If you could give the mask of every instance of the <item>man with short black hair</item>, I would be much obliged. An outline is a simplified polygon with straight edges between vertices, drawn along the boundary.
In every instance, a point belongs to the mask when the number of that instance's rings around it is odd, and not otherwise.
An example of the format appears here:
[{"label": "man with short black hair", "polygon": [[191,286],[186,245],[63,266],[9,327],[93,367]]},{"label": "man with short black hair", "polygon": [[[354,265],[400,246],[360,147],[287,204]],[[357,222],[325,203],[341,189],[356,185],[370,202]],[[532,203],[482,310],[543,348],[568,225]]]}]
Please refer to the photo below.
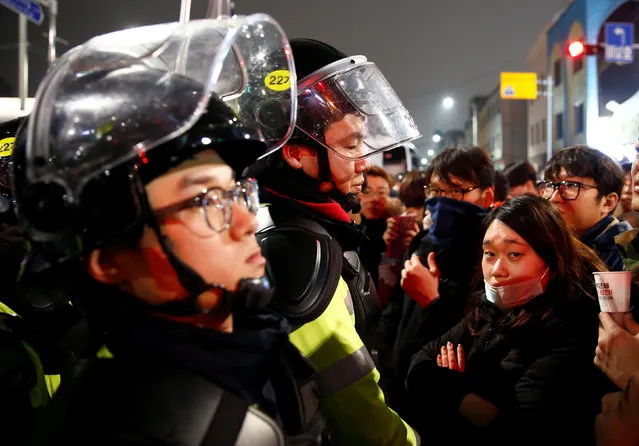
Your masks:
[{"label": "man with short black hair", "polygon": [[617,206],[624,182],[624,174],[619,165],[608,156],[597,150],[584,146],[573,146],[565,149],[555,154],[550,160],[544,172],[544,180],[538,184],[539,195],[550,200],[556,207],[564,219],[583,243],[595,250],[611,271],[620,271],[624,269],[623,258],[613,238],[627,229],[612,214]]},{"label": "man with short black hair", "polygon": [[[463,317],[467,300],[473,291],[471,283],[481,255],[482,222],[494,200],[494,168],[490,156],[481,148],[458,147],[446,149],[435,157],[425,173],[428,182],[425,188],[426,205],[433,222],[428,230],[415,237],[409,249],[412,256],[406,263],[402,273],[401,286],[394,290],[382,319],[382,335],[387,343],[394,345],[393,349],[398,397],[401,401],[402,384],[412,357],[427,341],[434,339],[447,331]],[[441,297],[422,295],[423,281],[428,279],[429,269],[437,268],[441,278],[439,290]],[[413,410],[407,409],[409,415]]]},{"label": "man with short black hair", "polygon": [[446,197],[461,201],[469,202],[485,208],[490,206],[494,199],[494,181],[495,173],[493,163],[486,151],[477,147],[459,147],[445,150],[435,157],[426,171],[426,177],[431,179],[426,189],[426,198]]},{"label": "man with short black hair", "polygon": [[507,178],[510,187],[509,194],[510,196],[515,197],[528,193],[537,195],[536,185],[537,181],[537,172],[534,166],[528,161],[519,161],[506,168],[504,172]]},{"label": "man with short black hair", "polygon": [[392,178],[386,170],[379,166],[375,165],[371,165],[368,171],[364,174],[365,180],[364,186],[360,195],[361,211],[362,216],[369,220],[381,219],[385,217],[386,200],[389,198],[393,184]]},{"label": "man with short black hair", "polygon": [[361,215],[360,227],[369,240],[361,245],[359,256],[366,270],[370,273],[375,286],[378,286],[379,275],[378,268],[382,258],[382,253],[387,249],[383,237],[387,227],[386,217],[389,217],[387,206],[393,184],[391,175],[384,169],[377,165],[371,165],[369,169],[364,175],[365,180],[362,192],[358,194],[361,205]]}]

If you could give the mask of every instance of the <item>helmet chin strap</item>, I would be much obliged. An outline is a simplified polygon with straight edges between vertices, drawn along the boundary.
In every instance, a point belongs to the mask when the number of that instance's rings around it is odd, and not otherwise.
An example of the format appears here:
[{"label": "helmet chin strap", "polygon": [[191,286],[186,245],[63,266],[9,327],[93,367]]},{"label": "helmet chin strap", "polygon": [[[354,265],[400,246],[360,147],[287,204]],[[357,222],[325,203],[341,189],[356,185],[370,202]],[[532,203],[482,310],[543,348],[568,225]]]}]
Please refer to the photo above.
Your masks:
[{"label": "helmet chin strap", "polygon": [[[154,312],[160,312],[174,316],[185,316],[216,313],[225,316],[238,312],[249,310],[257,310],[266,306],[272,298],[274,291],[267,277],[239,279],[237,291],[230,291],[220,284],[216,283],[208,283],[194,270],[177,256],[173,251],[170,240],[160,229],[158,220],[149,203],[143,186],[138,184],[142,206],[146,209],[147,223],[155,233],[165,254],[176,273],[181,284],[188,294],[186,298],[154,307]],[[219,305],[212,309],[202,308],[199,303],[199,296],[205,292],[215,289],[220,290],[222,293]]]},{"label": "helmet chin strap", "polygon": [[328,155],[328,149],[317,143],[315,149],[317,155],[319,171],[320,191],[333,199],[347,212],[359,213],[361,210],[361,204],[356,194],[351,193],[343,194],[337,190],[335,183],[333,182]]}]

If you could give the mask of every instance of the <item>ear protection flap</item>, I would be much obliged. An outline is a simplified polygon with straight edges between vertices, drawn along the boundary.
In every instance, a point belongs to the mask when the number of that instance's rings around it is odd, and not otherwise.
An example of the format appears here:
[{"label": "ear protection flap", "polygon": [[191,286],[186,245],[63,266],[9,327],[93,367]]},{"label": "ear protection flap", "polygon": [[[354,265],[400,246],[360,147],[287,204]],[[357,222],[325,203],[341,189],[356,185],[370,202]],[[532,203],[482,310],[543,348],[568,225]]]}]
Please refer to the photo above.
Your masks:
[{"label": "ear protection flap", "polygon": [[[282,133],[282,129],[288,127],[290,122],[290,112],[282,101],[275,99],[270,99],[260,104],[255,111],[257,121],[260,125],[263,133],[268,133],[269,130],[272,130],[273,135],[264,135],[265,139],[269,140],[277,135]],[[287,103],[290,102],[287,98]]]}]

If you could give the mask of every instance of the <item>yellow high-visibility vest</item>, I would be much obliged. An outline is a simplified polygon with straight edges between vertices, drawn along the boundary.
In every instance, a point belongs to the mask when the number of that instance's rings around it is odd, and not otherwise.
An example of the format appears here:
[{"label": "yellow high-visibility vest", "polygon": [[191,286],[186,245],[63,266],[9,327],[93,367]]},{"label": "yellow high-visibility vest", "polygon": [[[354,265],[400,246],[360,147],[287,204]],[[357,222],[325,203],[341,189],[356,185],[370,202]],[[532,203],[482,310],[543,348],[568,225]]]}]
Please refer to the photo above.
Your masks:
[{"label": "yellow high-visibility vest", "polygon": [[[60,375],[45,375],[38,353],[29,345],[23,341],[21,342],[32,362],[36,372],[36,385],[30,391],[30,399],[33,408],[41,408],[45,406],[60,386]],[[16,317],[20,317],[8,306],[0,302],[0,312]]]},{"label": "yellow high-visibility vest", "polygon": [[380,376],[367,350],[355,329],[354,318],[350,294],[346,283],[341,277],[338,286],[331,301],[325,311],[316,319],[299,327],[290,334],[290,340],[317,370],[316,380],[319,388],[323,411],[329,423],[333,443],[341,445],[419,445],[419,439],[416,433],[386,404],[384,395],[378,384]]}]

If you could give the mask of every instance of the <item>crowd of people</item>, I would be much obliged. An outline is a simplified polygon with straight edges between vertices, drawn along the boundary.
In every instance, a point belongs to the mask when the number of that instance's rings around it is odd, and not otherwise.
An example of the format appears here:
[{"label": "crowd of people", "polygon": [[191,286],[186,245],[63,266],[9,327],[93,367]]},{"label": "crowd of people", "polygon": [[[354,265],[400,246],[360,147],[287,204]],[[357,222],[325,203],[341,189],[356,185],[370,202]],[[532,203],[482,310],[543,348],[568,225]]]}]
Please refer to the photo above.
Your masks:
[{"label": "crowd of people", "polygon": [[0,205],[0,251],[4,287],[0,295],[0,422],[3,445],[352,445],[485,444],[630,446],[639,444],[639,317],[634,306],[622,316],[600,312],[593,272],[632,271],[631,301],[639,291],[639,163],[620,165],[596,149],[578,145],[556,152],[540,174],[525,159],[497,172],[488,153],[480,147],[451,147],[440,152],[424,171],[407,172],[399,182],[370,158],[420,137],[415,122],[377,66],[363,56],[350,56],[323,42],[306,38],[288,40],[278,23],[263,14],[133,28],[99,36],[64,54],[42,79],[31,115],[0,124]]}]

